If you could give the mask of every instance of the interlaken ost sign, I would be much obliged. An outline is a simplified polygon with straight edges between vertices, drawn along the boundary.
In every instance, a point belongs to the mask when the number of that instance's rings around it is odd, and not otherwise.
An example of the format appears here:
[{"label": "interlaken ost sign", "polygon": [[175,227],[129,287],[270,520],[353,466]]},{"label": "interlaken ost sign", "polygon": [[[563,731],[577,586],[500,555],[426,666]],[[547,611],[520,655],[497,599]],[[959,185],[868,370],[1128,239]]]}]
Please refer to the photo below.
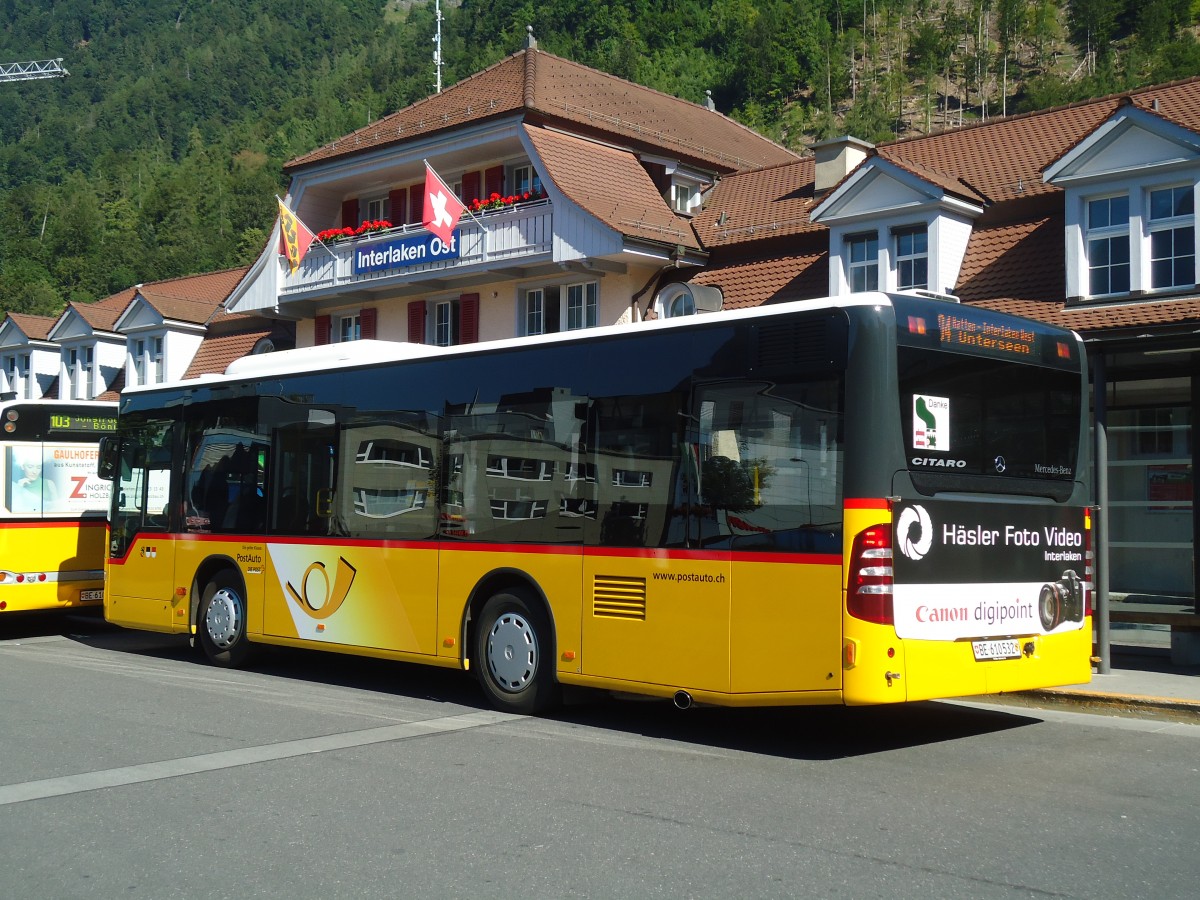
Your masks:
[{"label": "interlaken ost sign", "polygon": [[429,233],[372,244],[354,248],[353,271],[355,275],[427,264],[460,257],[460,230],[454,230],[448,244],[435,235]]}]

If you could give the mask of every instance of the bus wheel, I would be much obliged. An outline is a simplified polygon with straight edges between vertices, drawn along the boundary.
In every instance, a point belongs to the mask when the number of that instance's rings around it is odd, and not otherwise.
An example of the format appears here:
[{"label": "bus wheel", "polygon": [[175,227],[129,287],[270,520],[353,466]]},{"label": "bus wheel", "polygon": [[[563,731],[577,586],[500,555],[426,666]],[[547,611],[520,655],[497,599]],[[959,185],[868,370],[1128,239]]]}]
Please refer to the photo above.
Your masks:
[{"label": "bus wheel", "polygon": [[201,646],[210,662],[221,667],[236,667],[245,663],[250,653],[250,644],[246,636],[246,605],[240,579],[228,571],[217,573],[204,589],[198,612],[197,630]]},{"label": "bus wheel", "polygon": [[540,605],[523,592],[515,590],[495,594],[484,605],[476,631],[474,659],[479,680],[489,700],[497,709],[518,714],[535,714],[556,705],[560,697],[560,688],[554,676],[550,624]]}]

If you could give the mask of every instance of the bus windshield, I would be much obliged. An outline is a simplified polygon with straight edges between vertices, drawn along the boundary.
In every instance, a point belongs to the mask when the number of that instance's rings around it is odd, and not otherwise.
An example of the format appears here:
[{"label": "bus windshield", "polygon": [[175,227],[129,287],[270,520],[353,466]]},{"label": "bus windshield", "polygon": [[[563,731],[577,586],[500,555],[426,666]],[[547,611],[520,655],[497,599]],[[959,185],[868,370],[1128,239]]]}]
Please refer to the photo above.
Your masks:
[{"label": "bus windshield", "polygon": [[1023,321],[1018,325],[997,313],[970,308],[949,313],[901,316],[897,354],[900,412],[907,462],[915,486],[923,493],[950,489],[1039,494],[1064,499],[1077,475],[1082,392],[1077,343],[1060,333]]}]

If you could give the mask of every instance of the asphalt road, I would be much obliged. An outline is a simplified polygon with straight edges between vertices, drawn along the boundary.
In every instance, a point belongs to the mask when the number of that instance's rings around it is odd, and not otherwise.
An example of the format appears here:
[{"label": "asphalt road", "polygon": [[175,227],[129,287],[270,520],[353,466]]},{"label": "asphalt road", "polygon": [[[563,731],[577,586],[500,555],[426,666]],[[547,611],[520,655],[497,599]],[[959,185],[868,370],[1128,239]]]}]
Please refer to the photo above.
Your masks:
[{"label": "asphalt road", "polygon": [[472,680],[461,673],[300,651],[271,651],[253,672],[212,669],[178,639],[121,631],[83,617],[0,620],[0,898],[118,897],[596,897],[1194,897],[1200,870],[1200,726],[964,703],[922,703],[907,708],[677,711],[668,703],[597,700],[540,720],[490,712]]}]

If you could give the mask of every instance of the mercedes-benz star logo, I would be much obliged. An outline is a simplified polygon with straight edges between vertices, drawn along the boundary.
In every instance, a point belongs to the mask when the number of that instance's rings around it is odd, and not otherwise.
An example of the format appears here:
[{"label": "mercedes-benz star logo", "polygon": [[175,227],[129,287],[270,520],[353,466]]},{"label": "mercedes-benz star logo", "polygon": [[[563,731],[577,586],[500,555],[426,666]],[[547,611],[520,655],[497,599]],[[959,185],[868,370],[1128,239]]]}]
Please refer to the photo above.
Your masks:
[{"label": "mercedes-benz star logo", "polygon": [[1005,472],[1006,468],[1006,461],[1002,455],[997,455],[994,460],[994,467],[996,472],[1001,474]]}]

